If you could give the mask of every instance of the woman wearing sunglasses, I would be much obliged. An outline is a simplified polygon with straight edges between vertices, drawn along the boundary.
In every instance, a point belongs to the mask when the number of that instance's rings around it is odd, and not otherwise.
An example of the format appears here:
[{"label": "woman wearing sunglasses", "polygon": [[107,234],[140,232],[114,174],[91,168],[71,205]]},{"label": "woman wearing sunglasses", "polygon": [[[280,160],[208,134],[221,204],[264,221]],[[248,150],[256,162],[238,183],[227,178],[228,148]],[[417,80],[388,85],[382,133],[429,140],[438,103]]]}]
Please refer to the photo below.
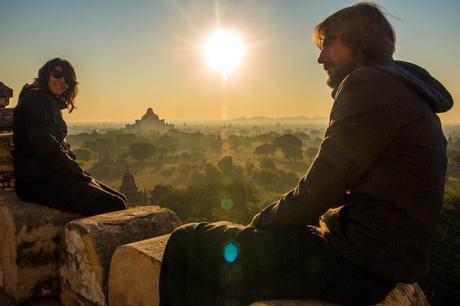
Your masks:
[{"label": "woman wearing sunglasses", "polygon": [[67,126],[62,116],[61,110],[66,108],[71,112],[75,108],[74,100],[78,92],[78,84],[75,71],[71,64],[67,61],[56,57],[48,62],[39,70],[37,79],[31,84],[26,84],[20,93],[18,104],[14,110],[13,138],[14,146],[14,167],[16,179],[15,186],[16,192],[22,200],[37,203],[60,210],[77,213],[87,216],[118,210],[126,209],[126,200],[125,196],[94,179],[75,162],[75,156],[70,149],[70,145],[66,142]]}]

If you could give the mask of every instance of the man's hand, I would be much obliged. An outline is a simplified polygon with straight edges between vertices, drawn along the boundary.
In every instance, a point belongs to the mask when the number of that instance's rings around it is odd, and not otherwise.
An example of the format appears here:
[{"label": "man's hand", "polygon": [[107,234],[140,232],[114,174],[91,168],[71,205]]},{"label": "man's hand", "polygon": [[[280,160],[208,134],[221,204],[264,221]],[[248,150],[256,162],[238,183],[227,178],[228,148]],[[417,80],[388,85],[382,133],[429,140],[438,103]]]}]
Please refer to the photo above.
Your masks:
[{"label": "man's hand", "polygon": [[260,225],[260,213],[259,213],[255,215],[252,220],[248,225],[248,227],[253,227],[258,228]]}]

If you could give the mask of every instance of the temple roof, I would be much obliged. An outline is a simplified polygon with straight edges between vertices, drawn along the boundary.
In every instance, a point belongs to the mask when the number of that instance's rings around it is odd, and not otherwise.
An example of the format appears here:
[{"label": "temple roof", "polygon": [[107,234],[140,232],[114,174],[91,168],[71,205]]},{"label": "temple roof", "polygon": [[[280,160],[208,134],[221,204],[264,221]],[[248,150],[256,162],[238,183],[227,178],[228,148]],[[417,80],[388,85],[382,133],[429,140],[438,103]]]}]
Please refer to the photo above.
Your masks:
[{"label": "temple roof", "polygon": [[167,123],[164,119],[160,119],[158,115],[154,112],[152,108],[148,108],[145,114],[138,120],[136,120],[134,124],[127,124],[125,128],[130,131],[134,131],[135,132],[152,130],[159,129],[172,128],[175,126],[172,124]]}]

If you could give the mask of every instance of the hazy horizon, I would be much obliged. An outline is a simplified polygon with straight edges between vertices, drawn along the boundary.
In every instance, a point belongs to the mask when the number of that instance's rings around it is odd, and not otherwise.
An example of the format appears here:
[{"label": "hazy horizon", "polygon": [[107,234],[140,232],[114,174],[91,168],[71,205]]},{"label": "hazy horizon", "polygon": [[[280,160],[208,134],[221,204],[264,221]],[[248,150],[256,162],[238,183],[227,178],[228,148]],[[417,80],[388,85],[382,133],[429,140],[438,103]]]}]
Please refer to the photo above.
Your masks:
[{"label": "hazy horizon", "polygon": [[[42,65],[51,58],[60,57],[68,59],[76,68],[80,89],[76,110],[70,115],[65,112],[67,122],[133,122],[141,117],[149,106],[160,116],[170,122],[227,120],[240,117],[328,117],[332,103],[331,90],[325,85],[326,76],[322,66],[316,63],[319,52],[311,40],[311,32],[315,25],[335,11],[356,2],[343,0],[279,1],[191,1],[179,0],[135,1],[64,1],[50,0],[36,1],[29,0],[3,2],[0,14],[0,34],[2,45],[0,80],[15,90],[10,104],[14,107],[23,84],[31,82]],[[457,31],[460,26],[460,1],[409,1],[384,0],[376,1],[397,17],[388,16],[396,31],[397,39],[395,58],[412,62],[425,68],[448,88],[456,101],[460,94],[457,77],[460,73],[460,64],[457,58],[460,42]],[[204,59],[203,46],[207,35],[219,26],[238,32],[246,48],[245,57],[224,85],[218,74],[208,68]],[[440,116],[444,123],[460,123],[460,108],[455,105],[452,110]]]}]

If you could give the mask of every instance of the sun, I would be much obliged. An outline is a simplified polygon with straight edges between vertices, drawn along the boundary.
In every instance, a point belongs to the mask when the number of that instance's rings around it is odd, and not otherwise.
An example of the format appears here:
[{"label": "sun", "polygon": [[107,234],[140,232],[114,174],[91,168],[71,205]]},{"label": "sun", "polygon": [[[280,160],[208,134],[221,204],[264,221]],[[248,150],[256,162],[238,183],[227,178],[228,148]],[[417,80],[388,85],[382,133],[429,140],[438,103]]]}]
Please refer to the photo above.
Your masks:
[{"label": "sun", "polygon": [[239,65],[245,54],[246,50],[244,45],[238,34],[228,30],[218,29],[211,33],[206,40],[204,47],[205,58],[210,67],[221,74],[223,82],[224,81],[228,80],[229,76],[235,69]]}]

